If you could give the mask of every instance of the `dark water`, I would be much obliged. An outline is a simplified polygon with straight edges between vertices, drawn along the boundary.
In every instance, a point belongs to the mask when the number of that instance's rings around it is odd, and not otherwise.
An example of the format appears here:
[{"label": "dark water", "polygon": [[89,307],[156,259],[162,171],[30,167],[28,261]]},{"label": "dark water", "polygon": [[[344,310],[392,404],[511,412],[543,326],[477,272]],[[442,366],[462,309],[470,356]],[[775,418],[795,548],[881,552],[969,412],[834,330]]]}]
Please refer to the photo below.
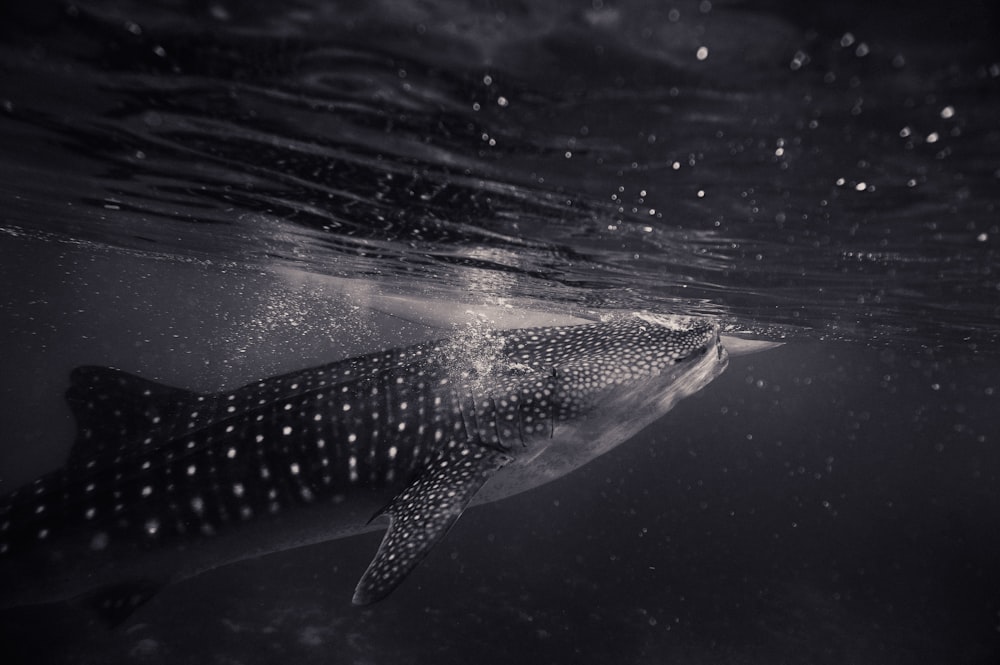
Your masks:
[{"label": "dark water", "polygon": [[0,487],[5,492],[63,463],[74,433],[62,396],[70,369],[84,363],[116,366],[176,385],[209,390],[434,334],[372,307],[374,293],[405,296],[436,312],[486,305],[567,315],[637,309],[714,316],[728,329],[786,342],[780,349],[734,359],[724,375],[637,438],[571,475],[523,495],[468,511],[448,537],[387,602],[362,610],[349,606],[351,591],[379,543],[374,533],[234,565],[169,588],[115,632],[67,610],[3,614],[2,662],[405,663],[447,662],[600,663],[994,663],[1000,661],[1000,417],[1000,259],[1000,21],[992,4],[670,2],[480,4],[440,1],[421,3],[42,3],[0,6],[0,306],[2,320]]}]

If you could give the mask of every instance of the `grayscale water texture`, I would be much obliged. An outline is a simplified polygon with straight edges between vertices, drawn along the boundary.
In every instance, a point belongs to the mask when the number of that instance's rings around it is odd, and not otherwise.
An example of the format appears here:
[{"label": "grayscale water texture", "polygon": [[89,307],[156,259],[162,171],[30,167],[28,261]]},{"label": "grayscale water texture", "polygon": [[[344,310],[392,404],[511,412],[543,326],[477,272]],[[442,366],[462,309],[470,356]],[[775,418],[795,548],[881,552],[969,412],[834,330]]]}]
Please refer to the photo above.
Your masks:
[{"label": "grayscale water texture", "polygon": [[[0,661],[7,663],[933,663],[988,664],[1000,661],[1000,258],[1000,14],[993,3],[585,0],[524,3],[423,2],[45,1],[0,5],[0,497],[20,488],[26,569],[3,579],[0,598],[25,598],[0,611]],[[696,381],[617,391],[575,437],[597,453],[500,482],[517,447],[568,432],[551,402],[503,434],[504,407],[481,401],[456,444],[473,442],[490,459],[474,472],[436,477],[442,458],[425,460],[394,438],[327,417],[320,433],[300,421],[252,419],[297,398],[286,379],[333,367],[361,367],[389,382],[395,369],[363,360],[437,345],[440,371],[459,372],[471,394],[498,396],[529,379],[552,391],[570,360],[539,348],[540,377],[527,360],[501,352],[520,330],[594,324],[626,341],[626,366],[655,347],[614,328],[638,314],[676,327],[720,332],[729,357],[707,344],[697,362],[720,361]],[[217,475],[264,436],[297,437],[274,496],[240,478]],[[383,520],[355,530],[383,508],[392,517],[423,515],[438,538],[401,580]],[[332,443],[364,431],[384,457],[355,458],[354,472],[381,479],[374,495],[354,505],[339,488],[325,495],[319,439],[330,439],[339,487],[351,486],[351,450]],[[123,532],[111,521],[61,550],[55,528],[117,504],[136,520]],[[222,556],[198,558],[194,535],[220,539],[245,510],[270,516]],[[430,491],[475,493],[461,518],[431,502],[400,500],[394,485],[423,478]],[[153,464],[190,441],[144,419],[150,409],[195,423],[198,460]],[[153,517],[141,500],[160,500],[167,470],[197,490]],[[381,601],[359,607],[351,603],[360,580],[401,582]],[[128,532],[135,543],[173,543],[162,560],[115,549]],[[86,464],[103,459],[100,500],[88,505]],[[205,518],[216,486],[226,489],[226,525]],[[351,389],[329,407],[383,413]],[[331,505],[358,507],[317,524],[310,506]],[[200,395],[222,400],[209,413],[187,407]],[[783,343],[751,354],[742,339]],[[40,477],[49,501],[26,498]],[[575,363],[614,346],[607,337]],[[245,412],[227,421],[227,395]],[[101,554],[115,554],[111,568],[90,565]],[[387,405],[417,402],[387,390]],[[642,407],[668,397],[663,413]],[[0,544],[18,543],[7,526]]]}]

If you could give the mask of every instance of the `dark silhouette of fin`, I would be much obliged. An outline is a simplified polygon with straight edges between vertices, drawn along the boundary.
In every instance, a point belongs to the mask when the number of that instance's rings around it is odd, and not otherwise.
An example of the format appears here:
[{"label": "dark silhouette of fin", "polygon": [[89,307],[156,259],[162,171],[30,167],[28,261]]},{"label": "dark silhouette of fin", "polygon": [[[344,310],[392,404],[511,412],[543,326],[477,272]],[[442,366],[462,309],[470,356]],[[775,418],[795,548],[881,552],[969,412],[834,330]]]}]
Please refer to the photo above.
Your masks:
[{"label": "dark silhouette of fin", "polygon": [[82,600],[84,604],[99,615],[101,619],[108,627],[113,628],[118,626],[128,619],[134,611],[147,602],[162,588],[163,584],[149,580],[132,580],[100,589],[84,596]]},{"label": "dark silhouette of fin", "polygon": [[81,366],[72,371],[66,397],[77,423],[77,436],[70,453],[69,466],[78,466],[105,454],[122,454],[129,447],[150,437],[165,424],[172,422],[176,414],[193,407],[205,397],[188,391],[167,386],[112,368],[93,366]]}]

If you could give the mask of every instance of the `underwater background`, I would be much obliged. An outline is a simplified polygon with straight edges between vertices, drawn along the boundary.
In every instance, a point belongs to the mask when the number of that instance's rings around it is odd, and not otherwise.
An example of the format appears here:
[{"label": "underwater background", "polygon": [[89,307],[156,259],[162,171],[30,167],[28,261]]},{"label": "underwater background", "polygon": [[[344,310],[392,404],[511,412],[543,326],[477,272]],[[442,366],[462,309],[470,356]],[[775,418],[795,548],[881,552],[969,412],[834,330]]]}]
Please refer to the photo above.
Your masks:
[{"label": "underwater background", "polygon": [[1000,663],[1000,282],[1000,12],[993,3],[622,1],[506,3],[429,0],[422,2],[51,2],[0,4],[0,494],[64,464],[75,427],[63,397],[72,368],[86,364],[113,366],[173,385],[207,391],[434,336],[440,329],[381,311],[378,296],[401,297],[429,315],[481,307],[592,317],[637,310],[716,318],[725,332],[785,343],[777,349],[733,359],[725,374],[631,441],[568,476],[521,495],[471,510],[388,601],[358,610],[350,594],[378,545],[380,533],[336,541],[223,567],[167,589],[115,631],[70,608],[25,608],[0,614],[0,659],[5,663],[567,663]]}]

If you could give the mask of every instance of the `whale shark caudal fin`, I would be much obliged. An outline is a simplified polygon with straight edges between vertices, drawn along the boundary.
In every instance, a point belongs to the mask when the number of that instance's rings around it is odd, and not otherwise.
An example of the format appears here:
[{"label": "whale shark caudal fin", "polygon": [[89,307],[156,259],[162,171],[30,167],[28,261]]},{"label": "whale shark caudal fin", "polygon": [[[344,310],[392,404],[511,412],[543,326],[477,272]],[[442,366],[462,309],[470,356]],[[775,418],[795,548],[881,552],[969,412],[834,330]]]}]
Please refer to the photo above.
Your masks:
[{"label": "whale shark caudal fin", "polygon": [[118,369],[96,366],[81,366],[72,371],[66,397],[77,423],[77,437],[71,450],[68,465],[72,467],[79,466],[104,454],[118,454],[168,424],[183,410],[189,410],[206,397],[186,390],[174,388],[138,377]]},{"label": "whale shark caudal fin", "polygon": [[395,589],[427,554],[433,546],[441,540],[465,509],[475,494],[494,473],[513,459],[500,452],[465,447],[445,449],[429,466],[427,470],[375,515],[370,522],[385,514],[391,522],[376,555],[357,585],[353,599],[354,605],[366,605],[382,599]]}]

